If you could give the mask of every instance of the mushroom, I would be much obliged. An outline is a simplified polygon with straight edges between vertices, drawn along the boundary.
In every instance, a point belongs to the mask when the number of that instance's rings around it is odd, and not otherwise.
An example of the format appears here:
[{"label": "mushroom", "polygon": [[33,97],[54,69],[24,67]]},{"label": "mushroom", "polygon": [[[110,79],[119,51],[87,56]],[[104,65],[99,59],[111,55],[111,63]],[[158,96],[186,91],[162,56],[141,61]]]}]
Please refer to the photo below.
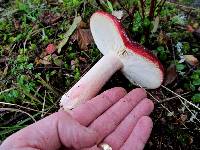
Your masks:
[{"label": "mushroom", "polygon": [[116,71],[121,70],[127,79],[134,84],[138,85],[145,88],[152,89],[158,88],[162,84],[163,80],[164,73],[163,68],[159,60],[142,46],[137,43],[130,40],[127,36],[119,20],[114,16],[105,12],[101,11],[96,11],[92,16],[90,20],[90,26],[93,37],[96,44],[98,48],[104,56],[73,86],[69,91],[62,96],[61,101],[61,105],[65,110],[72,109],[92,98],[96,95],[103,86]]}]

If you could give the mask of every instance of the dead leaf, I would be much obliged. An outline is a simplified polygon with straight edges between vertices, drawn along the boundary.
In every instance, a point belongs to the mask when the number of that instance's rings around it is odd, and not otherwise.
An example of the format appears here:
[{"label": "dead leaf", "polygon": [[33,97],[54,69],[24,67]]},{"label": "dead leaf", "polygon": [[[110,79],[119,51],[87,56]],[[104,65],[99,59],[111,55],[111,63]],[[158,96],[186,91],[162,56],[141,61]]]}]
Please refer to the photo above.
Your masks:
[{"label": "dead leaf", "polygon": [[182,115],[181,113],[180,118],[183,123],[187,120],[187,115],[183,114]]},{"label": "dead leaf", "polygon": [[187,25],[187,31],[190,32],[194,32],[194,29],[191,25]]},{"label": "dead leaf", "polygon": [[60,66],[64,64],[64,62],[62,60],[62,56],[58,56],[55,54],[53,54],[52,57],[53,61],[55,65]]},{"label": "dead leaf", "polygon": [[154,21],[153,24],[154,27],[153,28],[151,32],[154,33],[158,30],[160,20],[159,16],[157,16]]},{"label": "dead leaf", "polygon": [[192,55],[184,55],[185,61],[191,65],[194,66],[198,66],[199,64],[199,62],[197,58]]},{"label": "dead leaf", "polygon": [[40,60],[38,56],[37,58],[36,56],[35,61],[36,66],[40,64],[39,60]]},{"label": "dead leaf", "polygon": [[92,44],[93,43],[93,39],[90,29],[78,29],[76,33],[75,32],[76,36],[75,36],[77,41],[78,41],[79,48],[82,50],[88,50],[88,45]]},{"label": "dead leaf", "polygon": [[158,36],[157,39],[157,41],[161,44],[167,45],[166,44],[168,43],[169,39],[169,37],[162,31],[161,31]]},{"label": "dead leaf", "polygon": [[171,64],[167,69],[166,73],[166,77],[164,83],[165,86],[172,83],[176,78],[177,76],[176,68],[175,64]]},{"label": "dead leaf", "polygon": [[199,23],[195,22],[192,26],[193,28],[197,29],[199,27]]},{"label": "dead leaf", "polygon": [[192,144],[194,141],[192,136],[190,136],[189,139],[189,144]]},{"label": "dead leaf", "polygon": [[56,48],[54,45],[55,44],[49,44],[46,48],[45,50],[47,54],[51,54],[55,52]]},{"label": "dead leaf", "polygon": [[79,57],[79,61],[80,59],[81,61],[86,63],[87,62],[86,58],[82,57]]},{"label": "dead leaf", "polygon": [[20,21],[14,18],[13,21],[15,29],[15,30],[19,30],[20,28]]},{"label": "dead leaf", "polygon": [[3,73],[3,77],[5,77],[7,75],[8,71],[8,65],[7,65],[4,70]]},{"label": "dead leaf", "polygon": [[58,49],[58,53],[60,53],[62,48],[67,42],[69,38],[76,29],[81,21],[83,19],[79,16],[77,17],[75,17],[73,22],[68,31],[65,33],[64,38],[59,44],[57,48]]},{"label": "dead leaf", "polygon": [[0,63],[5,63],[10,60],[9,59],[7,56],[2,56],[0,59]]},{"label": "dead leaf", "polygon": [[77,29],[75,33],[72,35],[71,39],[74,43],[74,41],[78,41],[79,48],[82,50],[88,50],[88,45],[92,44],[93,42],[93,38],[90,30],[85,22],[81,21],[79,24]]},{"label": "dead leaf", "polygon": [[36,65],[42,64],[46,65],[50,65],[52,63],[50,61],[51,55],[48,55],[46,56],[42,59],[41,59],[38,57],[36,57],[35,61]]},{"label": "dead leaf", "polygon": [[74,59],[76,60],[72,60],[71,63],[71,69],[74,70],[77,66],[78,68],[79,64],[78,59]]},{"label": "dead leaf", "polygon": [[85,22],[81,20],[81,21],[78,26],[78,28],[84,29],[82,28],[88,28],[87,22],[86,24]]},{"label": "dead leaf", "polygon": [[180,88],[179,88],[175,90],[175,94],[176,93],[180,95],[184,92],[184,90]]},{"label": "dead leaf", "polygon": [[39,17],[41,22],[46,25],[51,25],[57,22],[58,20],[59,22],[59,19],[63,16],[55,14],[49,11],[45,11],[39,16],[41,17]]}]

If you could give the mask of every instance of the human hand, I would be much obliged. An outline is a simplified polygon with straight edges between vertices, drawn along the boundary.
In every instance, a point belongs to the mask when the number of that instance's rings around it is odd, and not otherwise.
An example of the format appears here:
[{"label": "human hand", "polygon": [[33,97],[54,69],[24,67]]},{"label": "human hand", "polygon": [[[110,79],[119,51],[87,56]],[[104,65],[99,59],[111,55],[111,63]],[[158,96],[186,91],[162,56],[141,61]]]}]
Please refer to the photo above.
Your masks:
[{"label": "human hand", "polygon": [[68,149],[101,150],[96,145],[101,142],[109,144],[113,150],[142,150],[149,137],[153,125],[152,121],[148,116],[152,112],[154,105],[150,100],[146,98],[146,92],[142,89],[136,89],[128,93],[122,88],[114,88],[104,92],[91,100],[68,112],[60,111],[53,114],[21,130],[7,138],[2,144],[0,148],[2,150],[45,150]]}]

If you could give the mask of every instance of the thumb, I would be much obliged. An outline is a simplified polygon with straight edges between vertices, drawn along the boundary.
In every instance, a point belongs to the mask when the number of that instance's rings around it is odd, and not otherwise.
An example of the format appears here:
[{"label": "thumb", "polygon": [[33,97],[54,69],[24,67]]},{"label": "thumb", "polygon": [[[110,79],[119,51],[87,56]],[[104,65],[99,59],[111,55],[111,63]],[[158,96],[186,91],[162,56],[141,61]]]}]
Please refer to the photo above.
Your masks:
[{"label": "thumb", "polygon": [[[94,146],[98,141],[98,136],[97,132],[84,126],[80,125],[77,121],[70,117],[63,117],[63,118],[58,120],[58,132],[61,143],[66,147],[70,148],[80,149]],[[62,115],[60,116],[64,116],[66,115]],[[61,111],[60,113],[62,113]]]}]

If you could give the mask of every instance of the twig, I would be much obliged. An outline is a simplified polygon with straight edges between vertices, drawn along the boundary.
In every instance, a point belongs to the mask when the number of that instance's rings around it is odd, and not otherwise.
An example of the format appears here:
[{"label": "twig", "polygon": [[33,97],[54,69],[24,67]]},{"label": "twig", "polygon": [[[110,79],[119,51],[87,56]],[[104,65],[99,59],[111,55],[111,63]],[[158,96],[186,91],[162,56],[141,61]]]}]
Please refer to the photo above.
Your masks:
[{"label": "twig", "polygon": [[[159,102],[161,101],[156,98],[149,92],[145,90],[147,93],[148,94],[155,100],[159,103],[161,103]],[[163,108],[167,110],[169,113],[175,117],[171,111],[166,107],[162,104],[160,104]]]},{"label": "twig", "polygon": [[63,47],[67,42],[69,38],[75,30],[81,21],[82,20],[80,16],[76,17],[75,18],[72,25],[71,26],[67,32],[65,33],[64,38],[59,44],[57,48],[58,49],[58,53],[60,53],[62,48],[63,48]]},{"label": "twig", "polygon": [[196,117],[195,118],[200,124],[200,121],[189,108],[180,98],[179,99],[181,102],[192,115]]},{"label": "twig", "polygon": [[42,111],[37,110],[27,107],[21,106],[19,105],[6,102],[0,102],[0,104],[4,105],[13,106],[14,106],[24,109],[36,112],[40,112],[41,114]]},{"label": "twig", "polygon": [[[139,84],[135,84],[141,88],[143,88],[147,93],[148,94],[156,101],[159,103],[161,103],[159,102],[161,101],[156,98],[149,92],[140,85]],[[162,104],[160,104],[163,108],[167,110],[169,113],[175,117],[171,111],[166,107]]]},{"label": "twig", "polygon": [[46,113],[45,111],[44,116],[47,114],[49,114],[49,112],[52,108],[57,107],[56,104],[59,103],[59,102],[61,98],[61,96],[53,105],[46,109]]},{"label": "twig", "polygon": [[[159,104],[166,110],[171,114],[169,115],[171,115],[175,118],[177,117],[166,107],[162,104]],[[148,94],[155,100],[159,103],[161,103],[159,102],[161,101],[156,98],[149,92],[145,90],[147,93]],[[185,124],[181,123],[186,129],[187,127]]]},{"label": "twig", "polygon": [[32,115],[24,111],[18,109],[10,108],[0,108],[0,111],[12,111],[19,112],[23,113],[27,115],[35,122],[36,122],[36,121]]},{"label": "twig", "polygon": [[162,85],[161,86],[161,87],[172,93],[181,99],[185,101],[189,104],[194,107],[200,111],[200,108],[191,102],[184,98],[178,94],[174,92],[168,88]]},{"label": "twig", "polygon": [[8,92],[14,89],[16,89],[16,87],[11,87],[13,88],[10,88],[0,92],[0,95],[4,93]]},{"label": "twig", "polygon": [[145,5],[143,0],[140,0],[141,7],[142,13],[142,17],[144,20],[145,17],[145,13],[144,15],[145,9]]},{"label": "twig", "polygon": [[19,87],[21,86],[18,86],[20,91],[31,99],[31,100],[36,101],[41,104],[40,100],[39,100],[34,96],[31,94],[23,91],[23,88]]},{"label": "twig", "polygon": [[151,0],[150,10],[149,13],[149,17],[150,21],[152,21],[154,17],[155,5],[155,3],[156,5],[155,0]]},{"label": "twig", "polygon": [[199,12],[200,9],[198,8],[191,7],[179,4],[179,3],[174,2],[166,1],[166,3],[174,5],[178,6],[176,7],[180,9],[181,8],[183,8],[183,10],[187,9],[192,10],[198,10]]},{"label": "twig", "polygon": [[46,101],[46,91],[45,89],[44,102],[43,100],[42,112],[41,117],[45,116],[44,115],[44,109]]},{"label": "twig", "polygon": [[[164,99],[161,101],[159,102],[162,103],[167,102],[173,99],[178,98],[178,96],[173,96],[175,97],[172,97]],[[191,92],[188,92],[186,93],[180,95],[183,96],[189,94]]]},{"label": "twig", "polygon": [[40,81],[39,80],[40,83],[51,91],[57,96],[61,95],[56,91],[44,80],[39,76],[40,77],[38,77]]}]

